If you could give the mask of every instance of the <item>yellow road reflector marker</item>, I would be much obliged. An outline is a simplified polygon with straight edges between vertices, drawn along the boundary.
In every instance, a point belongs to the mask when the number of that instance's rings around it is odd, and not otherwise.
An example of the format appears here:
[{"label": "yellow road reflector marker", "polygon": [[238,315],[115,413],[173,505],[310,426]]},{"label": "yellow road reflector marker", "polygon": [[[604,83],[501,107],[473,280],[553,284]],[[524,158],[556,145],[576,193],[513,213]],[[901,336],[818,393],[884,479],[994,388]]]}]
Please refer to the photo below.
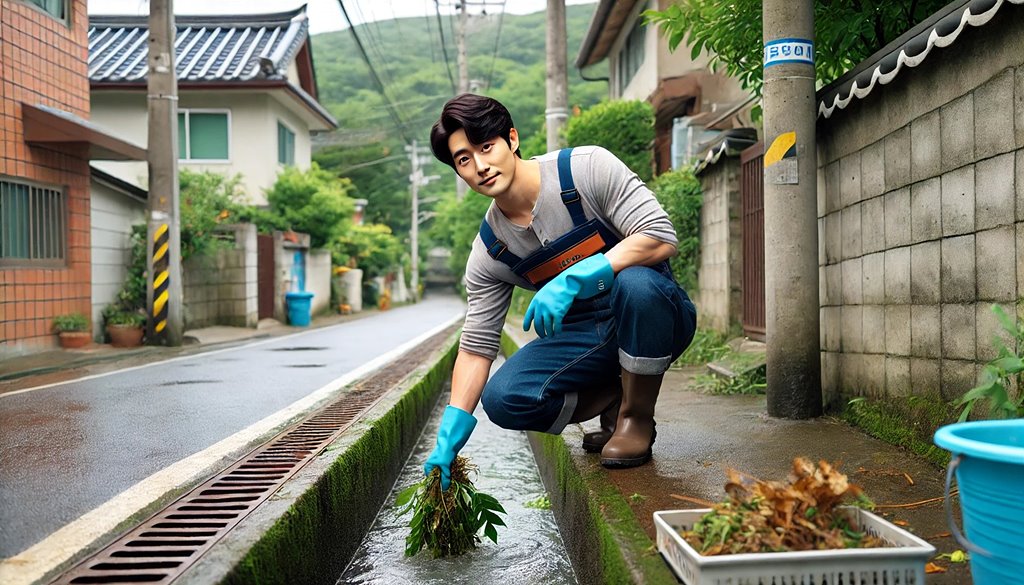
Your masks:
[{"label": "yellow road reflector marker", "polygon": [[796,156],[795,146],[796,142],[796,132],[788,132],[780,135],[773,141],[769,149],[765,154],[763,163],[766,168],[778,162],[784,158],[790,158]]}]

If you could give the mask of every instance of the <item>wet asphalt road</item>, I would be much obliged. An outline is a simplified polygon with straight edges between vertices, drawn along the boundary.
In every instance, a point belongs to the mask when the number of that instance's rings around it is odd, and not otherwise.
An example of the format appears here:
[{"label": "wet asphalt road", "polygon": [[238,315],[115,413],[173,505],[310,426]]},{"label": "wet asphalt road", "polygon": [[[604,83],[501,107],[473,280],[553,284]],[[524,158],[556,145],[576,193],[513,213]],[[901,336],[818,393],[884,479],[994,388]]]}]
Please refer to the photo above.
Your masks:
[{"label": "wet asphalt road", "polygon": [[401,307],[371,317],[208,354],[198,354],[172,362],[8,396],[0,396],[0,559],[13,556],[148,476],[219,441],[280,410],[369,361],[454,318],[465,309],[461,300],[453,296],[433,296],[416,305]]}]

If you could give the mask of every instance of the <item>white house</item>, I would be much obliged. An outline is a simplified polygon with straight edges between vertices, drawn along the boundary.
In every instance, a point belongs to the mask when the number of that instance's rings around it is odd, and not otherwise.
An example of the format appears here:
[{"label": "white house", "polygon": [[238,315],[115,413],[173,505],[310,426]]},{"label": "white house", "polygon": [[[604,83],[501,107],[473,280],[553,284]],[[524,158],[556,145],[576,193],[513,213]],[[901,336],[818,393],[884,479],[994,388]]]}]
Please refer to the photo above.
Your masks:
[{"label": "white house", "polygon": [[659,33],[656,26],[645,26],[641,14],[645,10],[663,10],[670,4],[670,0],[600,0],[579,51],[575,64],[581,69],[606,61],[609,69],[609,99],[646,100],[655,108],[656,120],[655,164],[659,173],[687,162],[687,155],[696,155],[696,145],[714,135],[704,130],[718,130],[742,126],[753,101],[736,80],[708,69],[709,56],[705,51],[692,60],[690,49],[682,42],[674,53],[669,51],[667,38]]},{"label": "white house", "polygon": [[[175,42],[178,89],[179,166],[198,171],[212,171],[229,176],[241,174],[249,204],[265,205],[265,193],[285,164],[307,169],[311,162],[311,133],[333,130],[338,124],[317,100],[317,89],[305,6],[289,12],[260,15],[176,16],[177,33]],[[135,142],[147,144],[147,92],[148,17],[89,15],[88,71],[93,119]],[[148,184],[146,162],[97,164],[102,171],[145,189]]]}]

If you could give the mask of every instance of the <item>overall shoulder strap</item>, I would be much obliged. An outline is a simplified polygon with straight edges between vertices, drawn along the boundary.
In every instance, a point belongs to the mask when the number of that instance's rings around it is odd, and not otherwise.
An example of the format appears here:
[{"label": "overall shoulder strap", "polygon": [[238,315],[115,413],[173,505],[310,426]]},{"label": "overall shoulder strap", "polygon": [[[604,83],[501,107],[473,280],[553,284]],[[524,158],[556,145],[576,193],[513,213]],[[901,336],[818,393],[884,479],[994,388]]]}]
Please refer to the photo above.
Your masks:
[{"label": "overall shoulder strap", "polygon": [[522,261],[520,258],[508,250],[507,245],[497,238],[491,227],[485,218],[481,224],[479,232],[483,243],[488,253],[492,258],[505,264],[511,269]]},{"label": "overall shoulder strap", "polygon": [[558,153],[557,166],[562,199],[563,203],[567,208],[571,216],[574,226],[579,226],[587,222],[586,217],[581,203],[579,194],[575,186],[571,169],[571,158],[572,148],[565,148]]}]

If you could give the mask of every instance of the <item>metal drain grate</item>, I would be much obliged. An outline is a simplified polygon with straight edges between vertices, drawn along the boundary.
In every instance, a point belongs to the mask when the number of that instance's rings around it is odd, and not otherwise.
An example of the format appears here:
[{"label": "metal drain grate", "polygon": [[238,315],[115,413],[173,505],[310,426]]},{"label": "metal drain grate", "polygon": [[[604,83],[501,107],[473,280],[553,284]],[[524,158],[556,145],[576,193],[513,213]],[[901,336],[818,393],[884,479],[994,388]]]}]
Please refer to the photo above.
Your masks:
[{"label": "metal drain grate", "polygon": [[380,398],[382,391],[348,394],[340,401],[330,405],[293,429],[284,433],[192,491],[90,559],[70,571],[54,582],[64,584],[135,583],[157,583],[170,581],[182,572],[253,509],[275,492],[282,484]]},{"label": "metal drain grate", "polygon": [[[417,361],[407,357],[399,367],[385,368],[303,422],[279,435],[221,473],[193,490],[96,554],[75,566],[51,583],[60,584],[167,583],[180,575],[248,514],[266,499],[367,410],[373,406],[393,384],[413,371]],[[433,337],[408,354],[426,354],[452,333],[448,330]]]}]

